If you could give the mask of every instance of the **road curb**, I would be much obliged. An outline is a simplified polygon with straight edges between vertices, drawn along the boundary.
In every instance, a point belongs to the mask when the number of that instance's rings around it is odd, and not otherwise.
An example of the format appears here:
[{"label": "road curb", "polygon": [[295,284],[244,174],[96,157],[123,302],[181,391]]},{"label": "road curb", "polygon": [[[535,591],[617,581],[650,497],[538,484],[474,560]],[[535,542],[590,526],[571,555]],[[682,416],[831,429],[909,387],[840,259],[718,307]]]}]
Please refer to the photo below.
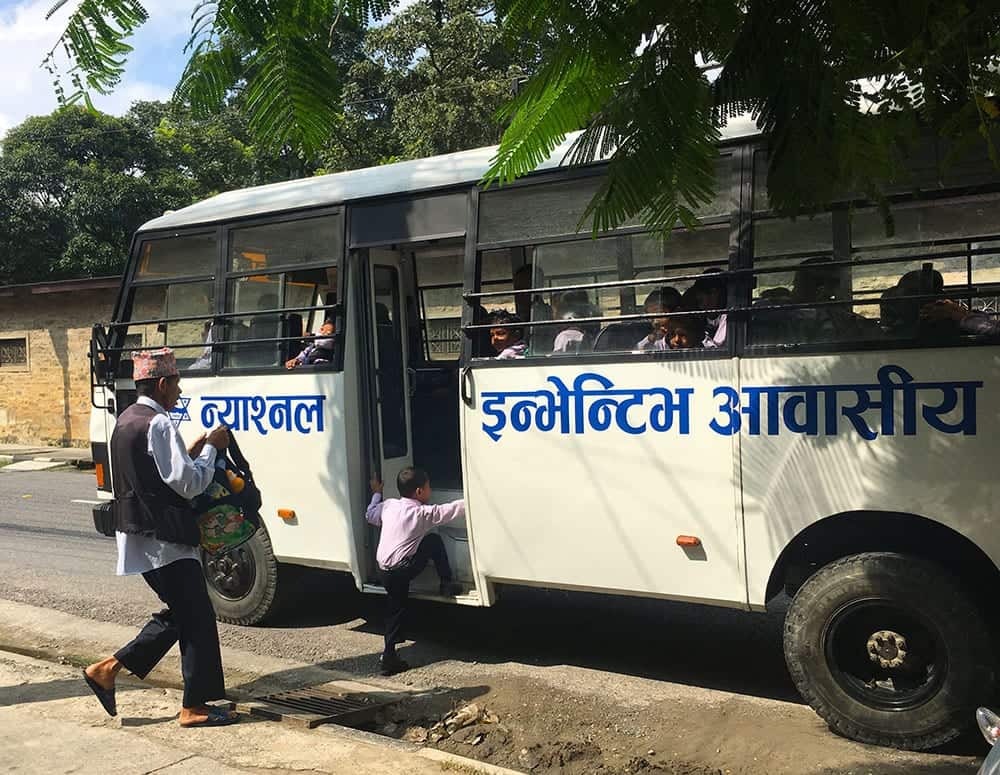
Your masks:
[{"label": "road curb", "polygon": [[84,458],[71,458],[65,459],[57,456],[49,455],[13,454],[15,455],[0,455],[0,462],[5,464],[21,462],[60,463],[65,466],[69,466],[82,470],[88,470],[93,468],[94,464],[92,460]]}]

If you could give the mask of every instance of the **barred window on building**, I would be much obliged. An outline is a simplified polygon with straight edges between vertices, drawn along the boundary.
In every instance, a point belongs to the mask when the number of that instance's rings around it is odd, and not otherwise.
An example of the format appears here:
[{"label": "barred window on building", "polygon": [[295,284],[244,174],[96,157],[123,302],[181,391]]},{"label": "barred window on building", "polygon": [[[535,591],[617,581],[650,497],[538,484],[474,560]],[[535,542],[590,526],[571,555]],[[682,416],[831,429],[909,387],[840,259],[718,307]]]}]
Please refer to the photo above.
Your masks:
[{"label": "barred window on building", "polygon": [[0,368],[25,368],[28,364],[28,358],[27,341],[26,337],[11,337],[7,338],[0,338]]},{"label": "barred window on building", "polygon": [[461,353],[462,336],[461,317],[449,318],[430,319],[426,321],[427,335],[427,340],[429,347],[430,360],[449,360],[458,358]]}]

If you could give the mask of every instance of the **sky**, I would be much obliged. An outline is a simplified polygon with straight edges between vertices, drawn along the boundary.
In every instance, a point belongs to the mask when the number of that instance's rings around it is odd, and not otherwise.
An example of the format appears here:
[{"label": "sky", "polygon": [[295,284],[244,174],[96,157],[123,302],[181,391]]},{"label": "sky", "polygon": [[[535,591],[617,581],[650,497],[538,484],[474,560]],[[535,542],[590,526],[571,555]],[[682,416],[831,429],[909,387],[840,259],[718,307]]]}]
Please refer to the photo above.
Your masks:
[{"label": "sky", "polygon": [[[46,114],[58,107],[51,78],[41,66],[42,61],[57,41],[75,4],[70,3],[51,19],[45,20],[45,13],[52,7],[54,0],[0,0],[0,73],[4,74],[0,87],[0,137],[31,115]],[[143,0],[150,17],[131,42],[135,49],[129,57],[125,74],[113,94],[107,96],[93,95],[96,108],[120,116],[134,100],[166,99],[170,96],[186,61],[183,49],[190,36],[191,12],[197,0]],[[414,0],[402,0],[400,7],[410,5]]]},{"label": "sky", "polygon": [[[29,116],[48,113],[58,107],[50,75],[41,66],[42,61],[57,41],[74,4],[70,4],[52,19],[46,20],[44,15],[53,4],[53,0],[0,0],[0,72],[4,73],[0,91],[0,136]],[[99,109],[116,114],[124,113],[135,99],[168,99],[185,63],[183,49],[189,37],[191,24],[190,15],[195,0],[148,0],[145,4],[150,18],[133,40],[135,51],[130,55],[125,75],[114,93],[108,96],[94,95],[94,102]]]}]

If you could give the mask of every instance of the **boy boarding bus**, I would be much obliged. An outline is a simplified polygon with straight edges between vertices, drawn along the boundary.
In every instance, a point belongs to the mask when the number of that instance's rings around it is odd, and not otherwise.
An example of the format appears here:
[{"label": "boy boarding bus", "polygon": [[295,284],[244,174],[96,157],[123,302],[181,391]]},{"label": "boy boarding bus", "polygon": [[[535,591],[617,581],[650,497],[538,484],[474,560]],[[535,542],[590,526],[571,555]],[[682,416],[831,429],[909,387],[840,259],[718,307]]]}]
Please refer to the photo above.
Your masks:
[{"label": "boy boarding bus", "polygon": [[[439,503],[465,497],[467,517],[438,528],[461,594],[442,599],[432,570],[413,581],[413,595],[466,605],[490,606],[509,584],[634,595],[763,611],[774,598],[790,595],[784,645],[788,667],[801,693],[834,730],[858,740],[923,750],[955,738],[994,692],[994,656],[983,606],[997,587],[1000,541],[993,500],[1000,428],[1000,348],[925,310],[946,299],[992,314],[1000,297],[1000,179],[985,161],[953,166],[944,180],[932,164],[917,165],[889,191],[894,232],[877,206],[849,193],[827,212],[788,220],[767,209],[767,145],[751,129],[730,128],[719,147],[716,199],[699,210],[700,226],[660,239],[635,222],[595,236],[577,232],[582,212],[602,181],[603,165],[569,169],[559,165],[565,147],[531,176],[501,189],[478,186],[496,149],[489,148],[226,193],[149,222],[138,231],[110,326],[95,326],[93,448],[103,497],[111,497],[107,447],[116,414],[135,400],[124,351],[170,345],[177,355],[186,391],[172,417],[185,438],[223,422],[238,434],[263,494],[264,531],[243,547],[204,562],[219,619],[249,625],[264,619],[276,603],[280,563],[350,572],[360,590],[384,594],[375,560],[377,529],[365,522],[369,479],[380,475],[391,498],[398,471],[415,464],[431,472]],[[489,317],[514,321],[525,343],[513,357],[497,359]],[[327,343],[327,358],[285,367],[319,338]],[[734,643],[732,670],[748,670]]]}]

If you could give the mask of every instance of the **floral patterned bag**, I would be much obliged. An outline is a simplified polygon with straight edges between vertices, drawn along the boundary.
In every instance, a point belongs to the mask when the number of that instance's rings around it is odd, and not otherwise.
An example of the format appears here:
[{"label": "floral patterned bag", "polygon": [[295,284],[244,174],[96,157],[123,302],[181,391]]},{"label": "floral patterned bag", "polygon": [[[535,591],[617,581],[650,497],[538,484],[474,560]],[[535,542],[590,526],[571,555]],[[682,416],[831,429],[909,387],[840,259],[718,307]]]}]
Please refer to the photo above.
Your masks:
[{"label": "floral patterned bag", "polygon": [[215,476],[205,491],[191,502],[197,514],[202,549],[210,555],[225,553],[250,540],[261,526],[260,514],[261,496],[248,465],[239,448],[231,431],[227,453],[220,453],[220,460],[216,461]]}]

